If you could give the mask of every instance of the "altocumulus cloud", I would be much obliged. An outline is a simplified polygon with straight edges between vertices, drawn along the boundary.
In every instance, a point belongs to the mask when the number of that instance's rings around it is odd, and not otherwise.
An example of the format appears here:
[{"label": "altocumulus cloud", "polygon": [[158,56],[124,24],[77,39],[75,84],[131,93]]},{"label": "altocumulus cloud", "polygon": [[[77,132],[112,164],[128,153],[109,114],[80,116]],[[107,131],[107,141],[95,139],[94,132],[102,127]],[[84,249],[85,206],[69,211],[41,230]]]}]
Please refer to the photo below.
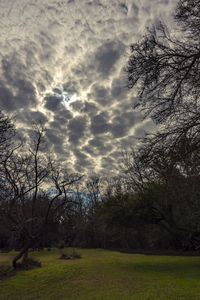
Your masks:
[{"label": "altocumulus cloud", "polygon": [[120,156],[120,151],[129,146],[133,146],[136,140],[136,136],[141,136],[145,129],[150,129],[154,126],[151,121],[142,122],[139,114],[132,110],[134,98],[126,89],[126,81],[123,69],[126,63],[129,45],[140,38],[145,27],[150,25],[158,18],[171,20],[171,13],[176,3],[174,0],[92,0],[0,0],[0,22],[1,38],[0,61],[0,108],[15,116],[17,125],[21,134],[30,134],[31,123],[40,122],[45,123],[48,149],[56,153],[61,161],[66,161],[67,166],[75,170],[89,173],[95,171],[104,174],[117,172],[118,160]]}]

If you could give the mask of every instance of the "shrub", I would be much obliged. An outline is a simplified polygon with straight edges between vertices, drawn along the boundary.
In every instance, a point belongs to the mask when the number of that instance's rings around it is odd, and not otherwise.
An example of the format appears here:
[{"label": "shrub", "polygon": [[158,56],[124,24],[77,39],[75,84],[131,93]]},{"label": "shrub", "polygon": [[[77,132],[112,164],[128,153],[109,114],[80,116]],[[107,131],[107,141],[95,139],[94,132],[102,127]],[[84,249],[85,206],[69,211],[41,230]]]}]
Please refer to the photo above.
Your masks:
[{"label": "shrub", "polygon": [[73,252],[67,253],[62,252],[60,257],[58,258],[67,260],[70,259],[78,259],[82,257],[80,253],[79,253],[74,249],[71,251]]},{"label": "shrub", "polygon": [[26,258],[26,259],[19,263],[17,263],[17,269],[29,270],[30,269],[41,267],[41,262],[31,258]]}]

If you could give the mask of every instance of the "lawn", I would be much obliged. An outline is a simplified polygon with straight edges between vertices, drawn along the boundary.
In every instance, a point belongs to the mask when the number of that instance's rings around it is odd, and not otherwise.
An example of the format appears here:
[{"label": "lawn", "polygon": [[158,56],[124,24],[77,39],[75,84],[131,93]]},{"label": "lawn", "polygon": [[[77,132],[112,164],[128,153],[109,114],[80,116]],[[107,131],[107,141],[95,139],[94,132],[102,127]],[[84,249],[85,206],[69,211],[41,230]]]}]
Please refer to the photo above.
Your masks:
[{"label": "lawn", "polygon": [[[78,249],[77,251],[82,254],[82,259],[72,260],[58,260],[60,253],[55,249],[51,251],[31,252],[30,256],[39,259],[42,263],[42,268],[39,268],[30,270],[18,271],[15,275],[0,281],[0,300],[36,300],[40,299],[57,300],[141,300],[164,300],[177,299],[193,300],[200,299],[200,257],[168,256],[154,256],[138,254],[128,254],[117,252],[98,249],[93,250],[89,249]],[[0,254],[0,268],[8,263],[13,253],[8,254]]]}]

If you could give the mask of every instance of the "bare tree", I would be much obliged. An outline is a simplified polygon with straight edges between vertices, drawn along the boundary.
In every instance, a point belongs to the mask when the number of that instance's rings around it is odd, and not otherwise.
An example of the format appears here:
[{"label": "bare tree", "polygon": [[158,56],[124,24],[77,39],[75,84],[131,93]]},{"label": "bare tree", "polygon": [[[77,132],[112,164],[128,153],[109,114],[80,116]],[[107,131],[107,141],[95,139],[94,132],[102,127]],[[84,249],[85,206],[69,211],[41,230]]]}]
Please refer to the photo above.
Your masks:
[{"label": "bare tree", "polygon": [[134,87],[138,94],[138,100],[135,106],[143,109],[146,115],[152,117],[154,121],[159,123],[166,121],[169,117],[177,119],[186,112],[186,107],[190,106],[194,110],[199,111],[200,81],[200,42],[199,38],[200,34],[200,17],[199,0],[188,0],[186,1],[179,1],[178,7],[175,16],[177,23],[177,33],[179,28],[179,33],[175,36],[169,33],[167,28],[164,24],[160,23],[148,30],[142,40],[138,43],[132,44],[130,48],[131,52],[126,70],[128,74],[128,88]]},{"label": "bare tree", "polygon": [[200,154],[200,39],[200,0],[179,0],[174,16],[177,27],[175,34],[170,33],[166,25],[159,23],[149,29],[140,42],[131,45],[131,52],[126,70],[128,75],[128,87],[135,89],[138,97],[134,108],[139,108],[145,113],[145,117],[150,117],[160,125],[157,132],[149,134],[141,141],[139,149],[125,153],[124,160],[125,171],[128,179],[133,185],[135,191],[139,192],[139,199],[141,199],[142,211],[147,211],[146,219],[150,218],[151,222],[157,223],[170,233],[177,240],[181,243],[187,245],[193,249],[199,248],[200,242],[199,220],[200,214],[199,206]]},{"label": "bare tree", "polygon": [[0,159],[7,153],[8,149],[12,142],[12,138],[14,137],[15,131],[14,124],[12,120],[1,111],[0,112]]},{"label": "bare tree", "polygon": [[184,30],[184,31],[188,32],[189,36],[189,38],[193,37],[199,40],[200,25],[200,16],[199,18],[200,12],[200,4],[199,0],[179,0],[176,13],[175,15],[175,19],[179,22]]},{"label": "bare tree", "polygon": [[93,208],[98,204],[100,195],[100,177],[95,175],[91,176],[90,177],[86,183],[87,190],[88,192],[88,196],[90,200],[90,203]]},{"label": "bare tree", "polygon": [[[42,127],[38,127],[34,132],[34,136],[29,145],[28,149],[24,149],[24,145],[20,145],[12,149],[5,157],[3,163],[3,171],[2,173],[4,177],[3,183],[4,187],[4,193],[1,193],[0,198],[4,211],[8,217],[13,227],[14,238],[23,238],[22,250],[13,260],[13,267],[17,268],[17,262],[22,256],[24,260],[27,258],[29,248],[34,246],[40,237],[43,227],[47,224],[50,217],[55,219],[58,223],[67,202],[70,201],[66,190],[83,177],[77,174],[69,174],[41,150],[45,132]],[[41,212],[42,197],[46,198],[45,206],[43,207],[43,211]]]}]

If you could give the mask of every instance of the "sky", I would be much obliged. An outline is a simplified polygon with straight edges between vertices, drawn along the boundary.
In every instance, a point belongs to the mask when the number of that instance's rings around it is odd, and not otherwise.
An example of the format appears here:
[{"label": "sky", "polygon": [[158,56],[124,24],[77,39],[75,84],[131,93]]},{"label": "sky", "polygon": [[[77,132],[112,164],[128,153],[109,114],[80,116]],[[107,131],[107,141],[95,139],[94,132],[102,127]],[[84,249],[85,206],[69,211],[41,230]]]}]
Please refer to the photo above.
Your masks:
[{"label": "sky", "polygon": [[134,146],[137,142],[137,138],[143,135],[145,130],[153,130],[154,126],[151,120],[142,120],[140,113],[133,110],[135,91],[127,89],[125,68],[130,53],[128,48],[131,44],[140,40],[146,27],[150,27],[155,22],[160,19],[168,24],[172,24],[172,14],[176,5],[176,0],[39,0],[0,0],[0,109],[13,117],[16,121],[16,126],[20,135],[25,136],[30,134],[32,124],[42,122],[46,128],[47,152],[53,152],[67,169],[85,174],[116,175],[119,171],[119,163],[122,156],[122,151]]}]

